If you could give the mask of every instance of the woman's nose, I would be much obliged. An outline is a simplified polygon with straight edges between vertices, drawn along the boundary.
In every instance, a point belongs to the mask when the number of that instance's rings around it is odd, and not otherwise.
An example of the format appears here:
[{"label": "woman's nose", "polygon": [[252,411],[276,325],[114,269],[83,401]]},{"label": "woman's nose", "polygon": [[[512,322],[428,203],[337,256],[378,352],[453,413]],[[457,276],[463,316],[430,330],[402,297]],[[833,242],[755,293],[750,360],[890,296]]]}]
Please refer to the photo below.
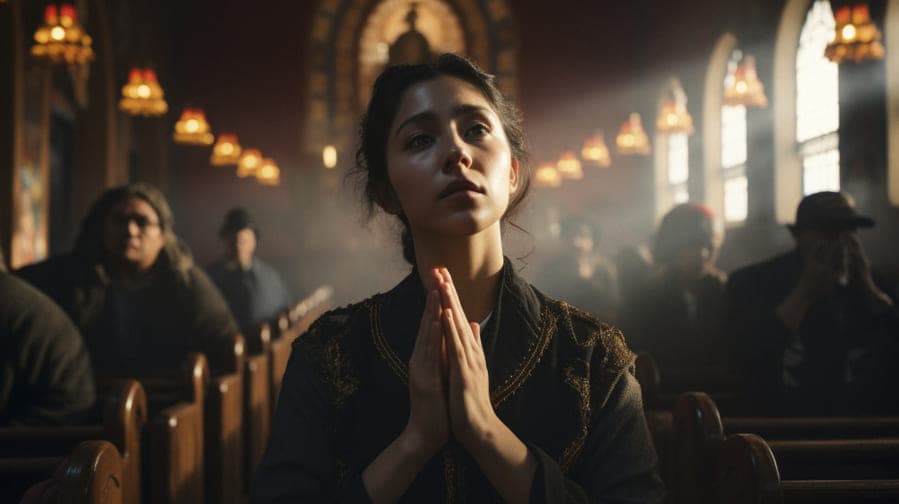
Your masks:
[{"label": "woman's nose", "polygon": [[446,161],[444,167],[447,171],[451,170],[457,167],[461,167],[470,168],[472,164],[472,159],[467,146],[463,140],[455,133],[449,137],[449,143],[447,150]]}]

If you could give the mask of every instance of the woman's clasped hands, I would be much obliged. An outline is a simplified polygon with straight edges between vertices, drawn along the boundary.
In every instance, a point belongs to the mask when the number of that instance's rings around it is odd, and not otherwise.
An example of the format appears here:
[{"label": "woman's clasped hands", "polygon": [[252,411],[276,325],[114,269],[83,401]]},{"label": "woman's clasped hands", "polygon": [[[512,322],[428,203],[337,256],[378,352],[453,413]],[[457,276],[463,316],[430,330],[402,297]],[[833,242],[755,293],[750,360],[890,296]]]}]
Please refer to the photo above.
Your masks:
[{"label": "woman's clasped hands", "polygon": [[474,455],[488,442],[492,432],[501,424],[490,401],[489,377],[478,323],[468,322],[449,272],[446,268],[435,268],[430,271],[428,297],[409,365],[410,415],[406,431],[424,453],[432,455],[442,448],[452,436]]}]

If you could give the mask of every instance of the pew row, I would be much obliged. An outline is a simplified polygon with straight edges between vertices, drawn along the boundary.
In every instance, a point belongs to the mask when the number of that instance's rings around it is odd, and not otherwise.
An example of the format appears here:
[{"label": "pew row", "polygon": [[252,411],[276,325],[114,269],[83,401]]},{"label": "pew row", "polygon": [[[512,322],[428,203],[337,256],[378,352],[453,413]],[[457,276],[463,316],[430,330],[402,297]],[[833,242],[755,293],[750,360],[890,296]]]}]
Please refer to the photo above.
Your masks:
[{"label": "pew row", "polygon": [[57,460],[76,449],[81,443],[90,440],[105,440],[115,446],[121,459],[120,477],[122,500],[129,503],[141,503],[142,461],[141,436],[147,422],[148,414],[147,399],[143,387],[136,380],[114,380],[100,394],[103,399],[102,423],[81,426],[59,427],[18,427],[0,428],[0,457],[5,459],[16,458],[41,458]]},{"label": "pew row", "polygon": [[[19,496],[25,493],[26,499],[22,502],[48,502],[41,497],[55,494],[58,498],[54,501],[69,504],[122,504],[126,479],[123,469],[123,461],[116,447],[108,441],[96,440],[81,441],[67,457],[42,457],[0,458],[0,501],[5,502],[19,502]],[[26,490],[31,485],[35,485],[30,491]]]},{"label": "pew row", "polygon": [[[763,438],[753,434],[735,434],[728,437],[721,447],[720,460],[717,477],[720,490],[720,501],[732,504],[766,504],[770,503],[799,504],[868,504],[894,502],[899,501],[899,479],[817,479],[783,480],[778,467],[778,459],[782,459]],[[830,444],[812,451],[817,455],[828,453],[839,456],[840,449]]]}]

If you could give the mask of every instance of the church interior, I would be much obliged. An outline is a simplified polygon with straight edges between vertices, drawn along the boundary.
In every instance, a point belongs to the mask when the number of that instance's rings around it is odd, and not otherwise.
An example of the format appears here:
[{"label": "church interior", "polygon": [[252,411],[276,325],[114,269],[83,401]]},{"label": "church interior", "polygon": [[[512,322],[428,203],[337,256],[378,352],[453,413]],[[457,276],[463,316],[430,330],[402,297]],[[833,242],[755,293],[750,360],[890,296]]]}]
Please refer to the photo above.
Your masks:
[{"label": "church interior", "polygon": [[[60,493],[86,484],[91,490],[74,502],[276,502],[252,493],[254,476],[276,424],[278,396],[292,346],[324,312],[388,291],[412,269],[400,252],[401,223],[384,211],[370,217],[357,174],[361,123],[379,73],[397,65],[430,63],[443,53],[461,54],[495,77],[498,90],[520,108],[531,186],[523,208],[503,226],[503,252],[522,279],[618,328],[636,357],[630,370],[639,382],[646,422],[666,495],[659,503],[896,502],[899,497],[899,403],[899,318],[892,303],[899,298],[899,256],[891,240],[899,236],[899,0],[722,0],[605,2],[497,0],[306,0],[300,1],[0,0],[0,268],[33,282],[27,268],[82,248],[96,203],[113,188],[142,182],[156,188],[170,207],[170,229],[192,263],[204,269],[222,257],[231,208],[247,209],[242,226],[252,229],[255,254],[280,275],[291,303],[250,330],[238,319],[242,335],[158,373],[139,373],[126,383],[97,375],[95,423],[22,428],[0,414],[0,482],[13,481],[19,493],[43,480],[62,480]],[[762,292],[767,273],[746,268],[801,248],[807,197],[825,191],[852,220],[845,270],[828,296],[863,283],[871,315],[855,327],[858,310],[810,302],[809,313],[840,313],[817,325],[790,317],[792,290]],[[663,226],[683,207],[704,218],[701,275],[709,273],[712,295],[688,280],[679,291],[663,260]],[[781,410],[745,398],[762,394],[742,370],[771,356],[735,340],[735,334],[779,347],[771,360]],[[779,329],[761,324],[764,315],[739,313],[733,304],[767,306]],[[839,342],[817,345],[804,340],[803,331],[818,331]],[[826,386],[841,387],[826,398],[789,395]],[[79,462],[91,467],[92,486],[74,477]],[[77,316],[49,292],[92,346]],[[129,290],[110,288],[115,302],[134,300]],[[676,245],[689,240],[692,229],[671,231]],[[129,325],[143,321],[140,310],[124,312]],[[21,502],[58,502],[31,493]],[[826,201],[808,213],[833,211]]]}]

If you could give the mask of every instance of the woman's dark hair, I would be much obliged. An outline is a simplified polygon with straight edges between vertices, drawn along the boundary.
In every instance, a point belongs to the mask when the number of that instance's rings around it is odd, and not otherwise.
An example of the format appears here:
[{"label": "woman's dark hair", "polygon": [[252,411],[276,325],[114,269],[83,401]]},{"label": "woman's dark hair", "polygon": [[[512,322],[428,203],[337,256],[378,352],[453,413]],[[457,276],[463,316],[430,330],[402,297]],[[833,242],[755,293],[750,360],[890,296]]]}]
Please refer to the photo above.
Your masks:
[{"label": "woman's dark hair", "polygon": [[163,235],[164,243],[155,267],[161,269],[178,283],[185,283],[189,281],[189,271],[193,264],[192,258],[186,247],[182,245],[173,230],[174,221],[172,212],[164,195],[156,188],[148,184],[134,183],[107,190],[100,196],[89,210],[82,223],[74,248],[73,253],[98,273],[103,281],[108,278],[108,260],[104,237],[109,215],[120,203],[132,198],[138,198],[150,204],[158,215],[160,229]]},{"label": "woman's dark hair", "polygon": [[668,265],[674,261],[681,249],[685,247],[700,246],[704,245],[715,248],[719,245],[723,234],[720,223],[712,210],[704,205],[689,203],[683,203],[674,207],[663,217],[655,237],[653,251],[656,262],[660,265]]},{"label": "woman's dark hair", "polygon": [[[399,65],[387,68],[376,80],[367,112],[362,116],[360,130],[360,146],[356,154],[356,167],[354,171],[364,183],[363,196],[369,217],[373,215],[376,205],[394,214],[399,205],[388,176],[386,150],[389,129],[394,120],[404,94],[413,85],[445,76],[455,77],[471,84],[478,88],[492,105],[499,118],[510,146],[512,157],[519,162],[519,188],[512,197],[503,219],[508,220],[513,216],[528,192],[531,180],[520,113],[516,106],[505,98],[496,85],[494,76],[484,72],[472,62],[460,56],[448,53],[439,56],[434,62],[414,65]],[[397,216],[403,224],[402,241],[404,258],[411,264],[416,264],[411,233],[408,220],[401,212]]]}]

